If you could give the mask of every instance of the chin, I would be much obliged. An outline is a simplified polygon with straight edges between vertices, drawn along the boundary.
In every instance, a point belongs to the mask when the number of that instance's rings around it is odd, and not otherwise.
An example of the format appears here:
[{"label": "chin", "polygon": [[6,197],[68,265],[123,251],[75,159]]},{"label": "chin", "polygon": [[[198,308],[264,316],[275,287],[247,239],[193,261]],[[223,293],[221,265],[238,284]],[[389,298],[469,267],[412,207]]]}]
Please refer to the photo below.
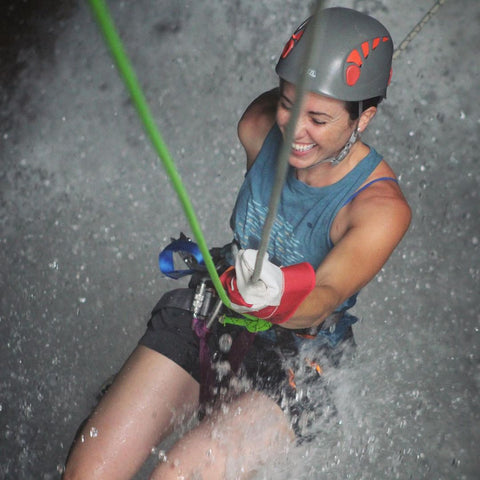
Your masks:
[{"label": "chin", "polygon": [[296,155],[290,155],[289,159],[289,163],[292,167],[301,169],[302,168],[307,168],[315,164],[318,160],[318,158],[313,158],[309,156],[300,157]]}]

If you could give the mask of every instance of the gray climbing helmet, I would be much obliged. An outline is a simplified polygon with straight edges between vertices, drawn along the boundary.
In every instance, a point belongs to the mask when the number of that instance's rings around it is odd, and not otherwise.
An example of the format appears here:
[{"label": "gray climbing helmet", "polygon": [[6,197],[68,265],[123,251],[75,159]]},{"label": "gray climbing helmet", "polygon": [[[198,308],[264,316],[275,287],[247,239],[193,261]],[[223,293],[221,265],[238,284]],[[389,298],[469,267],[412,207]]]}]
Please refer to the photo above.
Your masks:
[{"label": "gray climbing helmet", "polygon": [[[393,47],[392,39],[387,29],[377,20],[363,13],[347,8],[336,7],[321,10],[319,22],[319,43],[314,49],[315,53],[307,68],[307,90],[344,101],[360,101],[375,97],[386,97],[387,88],[390,82]],[[311,17],[298,27],[285,46],[276,67],[276,71],[280,78],[294,84],[298,82],[298,77],[302,70],[309,37],[308,33]]]}]

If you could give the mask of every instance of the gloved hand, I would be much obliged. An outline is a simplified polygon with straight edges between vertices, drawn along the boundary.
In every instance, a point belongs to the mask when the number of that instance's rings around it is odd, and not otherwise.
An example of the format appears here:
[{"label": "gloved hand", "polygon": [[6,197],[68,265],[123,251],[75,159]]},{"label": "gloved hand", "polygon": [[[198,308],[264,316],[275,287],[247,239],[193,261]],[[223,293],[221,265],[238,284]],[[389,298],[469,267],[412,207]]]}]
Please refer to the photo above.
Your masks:
[{"label": "gloved hand", "polygon": [[306,297],[313,289],[315,285],[315,272],[312,266],[306,262],[286,267],[278,267],[265,258],[263,261],[260,278],[254,284],[250,280],[254,270],[257,254],[257,250],[239,250],[236,257],[235,268],[231,268],[222,274],[220,279],[231,301],[231,308],[238,313],[250,313],[258,318],[266,319],[273,323],[282,323],[287,321]]}]

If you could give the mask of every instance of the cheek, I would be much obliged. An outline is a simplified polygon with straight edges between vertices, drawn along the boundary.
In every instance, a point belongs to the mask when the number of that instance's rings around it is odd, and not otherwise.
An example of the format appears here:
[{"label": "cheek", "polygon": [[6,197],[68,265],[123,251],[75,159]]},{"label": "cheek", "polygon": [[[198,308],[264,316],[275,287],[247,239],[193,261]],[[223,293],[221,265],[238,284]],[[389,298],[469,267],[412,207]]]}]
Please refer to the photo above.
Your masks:
[{"label": "cheek", "polygon": [[277,123],[281,128],[285,128],[288,123],[290,116],[289,112],[284,109],[279,108],[278,110],[277,108],[276,119]]}]

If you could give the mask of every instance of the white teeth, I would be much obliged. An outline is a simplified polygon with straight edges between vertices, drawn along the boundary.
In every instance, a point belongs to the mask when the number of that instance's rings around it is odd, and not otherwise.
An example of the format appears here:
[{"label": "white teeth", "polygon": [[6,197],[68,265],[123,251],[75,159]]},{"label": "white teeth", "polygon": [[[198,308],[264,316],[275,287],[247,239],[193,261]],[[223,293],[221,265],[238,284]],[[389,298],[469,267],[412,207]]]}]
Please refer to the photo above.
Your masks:
[{"label": "white teeth", "polygon": [[293,149],[300,152],[305,152],[311,150],[313,147],[314,149],[315,144],[311,144],[307,145],[301,144],[292,143],[292,149]]}]

